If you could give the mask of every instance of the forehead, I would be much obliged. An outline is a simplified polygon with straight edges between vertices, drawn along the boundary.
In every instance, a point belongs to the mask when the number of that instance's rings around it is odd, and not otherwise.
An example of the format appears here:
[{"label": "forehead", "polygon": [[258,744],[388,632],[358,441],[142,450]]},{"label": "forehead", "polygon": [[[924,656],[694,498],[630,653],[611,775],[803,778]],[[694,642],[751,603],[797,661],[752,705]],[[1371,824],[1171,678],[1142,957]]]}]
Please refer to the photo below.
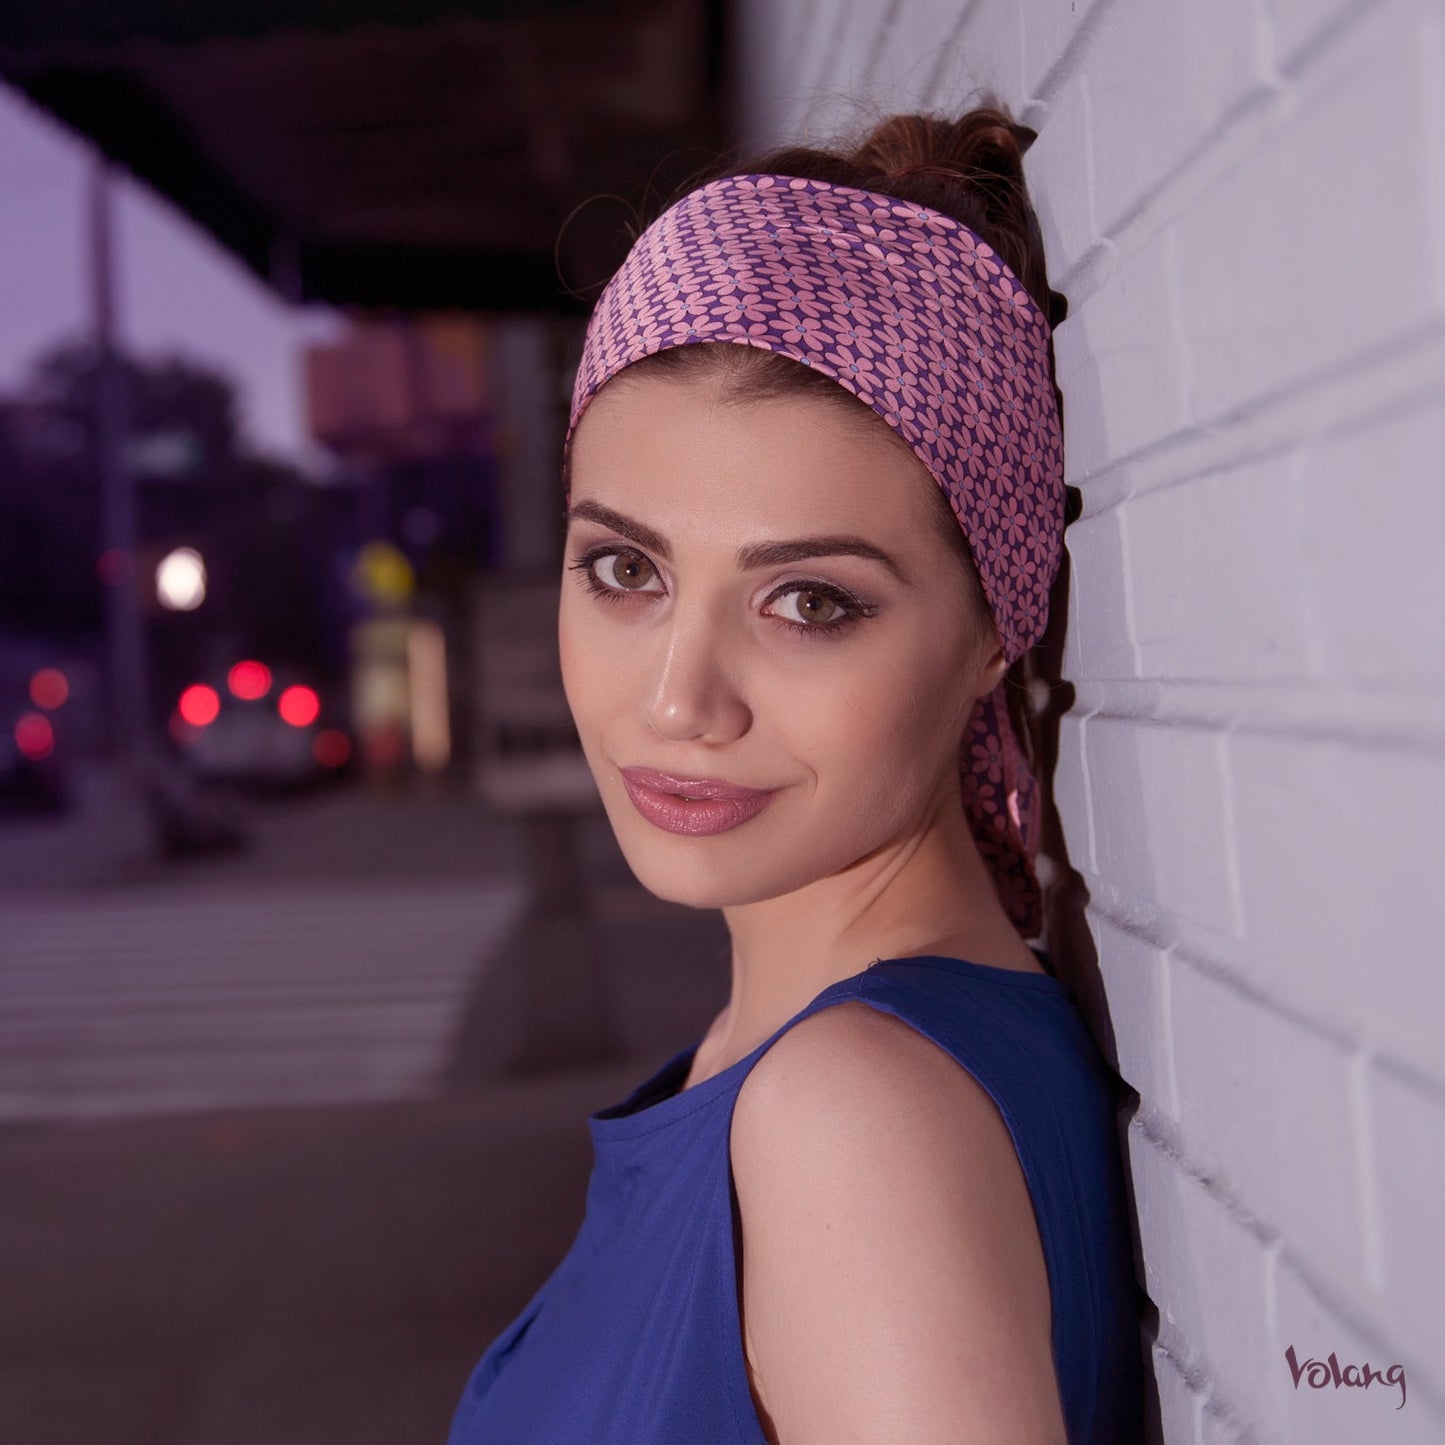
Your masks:
[{"label": "forehead", "polygon": [[847,531],[900,544],[928,531],[929,492],[938,486],[920,460],[882,420],[857,405],[806,394],[742,400],[726,399],[720,388],[699,382],[623,375],[604,387],[581,417],[571,443],[571,496],[596,501],[660,528],[666,535],[712,537],[729,546],[761,538]]}]

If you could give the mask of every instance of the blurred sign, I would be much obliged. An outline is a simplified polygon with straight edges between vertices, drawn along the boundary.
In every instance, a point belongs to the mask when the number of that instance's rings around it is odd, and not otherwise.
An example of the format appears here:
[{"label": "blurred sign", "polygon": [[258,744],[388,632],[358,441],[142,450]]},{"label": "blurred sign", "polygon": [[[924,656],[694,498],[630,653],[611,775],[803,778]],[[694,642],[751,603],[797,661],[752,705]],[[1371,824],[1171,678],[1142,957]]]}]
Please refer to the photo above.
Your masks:
[{"label": "blurred sign", "polygon": [[413,593],[415,586],[414,572],[406,556],[390,543],[379,540],[367,543],[358,554],[353,575],[358,591],[370,601],[385,606],[397,606],[406,601]]},{"label": "blurred sign", "polygon": [[310,431],[319,442],[344,456],[395,459],[431,456],[455,444],[456,437],[484,424],[489,411],[487,324],[476,316],[440,314],[411,319],[358,322],[341,342],[308,347],[305,356],[305,375]]},{"label": "blurred sign", "polygon": [[352,656],[351,697],[352,722],[359,741],[363,771],[372,776],[389,776],[405,764],[411,710],[408,668],[408,643],[412,622],[404,616],[371,618],[351,628],[350,639]]},{"label": "blurred sign", "polygon": [[159,478],[170,478],[199,472],[205,458],[200,438],[188,430],[167,430],[133,438],[126,449],[127,465],[135,475]]},{"label": "blurred sign", "polygon": [[599,805],[597,792],[578,740],[563,689],[557,643],[558,579],[550,575],[543,578],[488,578],[479,585],[475,617],[478,667],[475,712],[477,732],[477,789],[491,806],[509,812],[590,811]]}]

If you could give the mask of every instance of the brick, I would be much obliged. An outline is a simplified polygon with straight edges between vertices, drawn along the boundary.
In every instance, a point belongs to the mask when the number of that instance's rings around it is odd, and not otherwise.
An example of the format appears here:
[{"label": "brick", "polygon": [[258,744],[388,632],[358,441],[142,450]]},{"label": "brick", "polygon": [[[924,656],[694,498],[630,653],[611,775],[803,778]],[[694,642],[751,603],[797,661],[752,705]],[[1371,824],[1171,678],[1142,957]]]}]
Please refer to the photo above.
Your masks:
[{"label": "brick", "polygon": [[1121,512],[1116,508],[1095,516],[1081,517],[1066,529],[1065,540],[1070,572],[1065,644],[1068,672],[1073,679],[1132,677],[1135,670],[1129,634],[1128,606],[1124,590],[1124,540],[1120,532]]},{"label": "brick", "polygon": [[[940,65],[940,54],[958,23],[963,6],[962,0],[933,0],[929,3],[911,3],[905,0],[898,7],[892,21],[879,36],[879,44],[872,61],[872,72],[894,102],[895,108],[916,106],[923,103],[925,91]],[[960,57],[957,65],[951,68],[955,80],[964,94],[976,83],[970,78],[967,58]]]},{"label": "brick", "polygon": [[835,0],[792,0],[789,4],[760,7],[777,11],[780,21],[780,48],[775,57],[784,73],[798,73],[800,66],[806,68],[808,60],[815,52],[824,34],[828,15],[835,6]]},{"label": "brick", "polygon": [[1134,254],[1121,260],[1102,285],[1082,300],[1071,300],[1071,313],[1055,334],[1057,368],[1068,415],[1067,456],[1072,479],[1077,483],[1091,472],[1179,431],[1187,422],[1181,352],[1170,320],[1174,310],[1168,230],[1156,234]]},{"label": "brick", "polygon": [[1200,1399],[1171,1357],[1157,1346],[1152,1353],[1152,1363],[1160,1409],[1161,1439],[1164,1445],[1194,1445],[1198,1438]]},{"label": "brick", "polygon": [[[822,4],[810,5],[794,4],[772,31],[748,17],[762,5],[744,5],[744,54],[758,59],[743,68],[744,112],[766,110],[773,135],[825,141],[863,129],[876,117],[898,110],[929,109],[952,115],[978,102],[980,92],[992,91],[1016,111],[1022,109],[1022,16],[1017,4],[992,4],[972,8],[961,0],[902,4],[889,19],[888,7],[861,0]],[[776,46],[766,57],[758,56],[762,42]],[[764,69],[771,73],[765,83],[757,78]]]},{"label": "brick", "polygon": [[1361,12],[1373,0],[1271,0],[1269,11],[1273,35],[1273,47],[1283,68],[1296,61],[1301,50],[1314,41],[1328,28],[1352,12]]},{"label": "brick", "polygon": [[1201,1413],[1199,1435],[1200,1445],[1247,1445],[1248,1439],[1223,1411],[1209,1408],[1207,1404]]},{"label": "brick", "polygon": [[982,90],[995,94],[1017,117],[1027,100],[1023,79],[1024,8],[1019,0],[994,0],[971,6],[954,1],[953,12],[964,17],[961,26],[956,21],[939,60],[935,83],[925,98],[929,104],[947,111],[961,109],[967,104],[976,103],[975,91]]},{"label": "brick", "polygon": [[823,97],[826,110],[842,112],[854,98],[840,84],[840,63],[849,45],[871,44],[871,33],[877,30],[877,11],[863,0],[828,0],[811,14],[807,28],[805,45],[795,52],[795,63],[800,81],[809,97]]},{"label": "brick", "polygon": [[1087,873],[1095,872],[1092,850],[1087,775],[1084,757],[1084,734],[1088,724],[1074,711],[1060,718],[1057,763],[1054,778],[1054,797],[1071,865]]},{"label": "brick", "polygon": [[1141,676],[1166,679],[1308,679],[1312,669],[1311,632],[1303,603],[1298,553],[1300,476],[1288,453],[1277,454],[1131,498],[1127,501],[1127,541],[1124,562],[1131,590],[1135,648]]},{"label": "brick", "polygon": [[1224,792],[1219,766],[1219,736],[1209,729],[1102,715],[1091,716],[1086,733],[1097,871],[1120,886],[1168,911],[1221,931],[1234,929],[1234,906],[1225,833]]},{"label": "brick", "polygon": [[1155,897],[1153,854],[1148,842],[1147,801],[1143,777],[1137,758],[1137,726],[1130,721],[1100,716],[1090,717],[1084,738],[1093,809],[1095,871],[1126,890],[1148,899]]},{"label": "brick", "polygon": [[1244,1402],[1266,1397],[1271,1364],[1267,1281],[1268,1253],[1222,1201],[1143,1135],[1136,1122],[1128,1132],[1130,1168],[1133,1174],[1147,1289],[1163,1320],[1187,1342],[1191,1354],[1218,1381],[1227,1399]]},{"label": "brick", "polygon": [[[1437,178],[1428,171],[1426,90],[1421,68],[1402,62],[1422,40],[1423,26],[1412,4],[1384,6],[1356,35],[1347,52],[1312,67],[1286,117],[1254,128],[1239,161],[1173,222],[1178,232],[1178,280],[1183,332],[1189,338],[1195,419],[1214,418],[1412,333],[1430,312],[1440,315],[1439,278],[1431,211]],[[1093,114],[1096,157],[1106,148],[1096,104]]]},{"label": "brick", "polygon": [[[1391,1445],[1436,1445],[1445,1435],[1445,1417],[1427,1396],[1415,1371],[1389,1348],[1368,1342],[1354,1327],[1318,1299],[1285,1258],[1279,1261],[1276,1276],[1276,1326],[1271,1354],[1275,1363],[1270,1386],[1285,1428],[1281,1438],[1289,1445],[1357,1445],[1363,1441],[1387,1442]],[[1319,1388],[1311,1387],[1309,1372],[1296,1385],[1285,1350],[1292,1345],[1297,1367],[1312,1359],[1327,1364],[1332,1352],[1341,1371],[1368,1363],[1383,1374],[1394,1364],[1402,1364],[1405,1376],[1404,1405],[1397,1386],[1373,1381],[1367,1386],[1334,1386],[1333,1380]],[[1438,1359],[1438,1336],[1420,1341],[1422,1357]]]},{"label": "brick", "polygon": [[[1041,136],[1026,160],[1055,283],[1067,277],[1074,314],[1057,335],[1070,477],[1094,509],[1071,528],[1064,666],[1081,699],[1060,721],[1055,793],[1071,863],[1099,881],[1087,915],[1119,1070],[1143,1099],[1128,1139],[1147,1287],[1160,1306],[1162,1345],[1155,1358],[1164,1445],[1445,1439],[1445,1370],[1435,1364],[1445,1311],[1445,1255],[1436,1244],[1445,1084],[1445,998],[1423,908],[1438,886],[1438,819],[1445,814],[1445,766],[1436,735],[1445,677],[1434,539],[1443,533],[1445,422],[1415,367],[1425,330],[1445,318],[1445,25],[1437,0],[1229,0],[1177,8],[1150,0],[904,0],[895,7],[858,0],[744,0],[744,16],[768,15],[767,53],[742,66],[748,116],[768,107],[779,139],[810,119],[816,135],[917,104],[952,111],[982,85],[1036,114]],[[1411,1369],[1409,1405],[1395,1413],[1378,1392],[1294,1391],[1283,1346],[1373,1361],[1384,1341]],[[1188,947],[1209,948],[1256,979],[1262,1002],[1189,961]],[[1104,907],[1156,923],[1179,920],[1183,939],[1167,952],[1129,932]],[[1196,708],[1223,724],[1150,720],[1152,696],[1169,719]],[[1152,1125],[1176,1138],[1187,1166],[1146,1136]],[[1382,729],[1380,699],[1399,702]]]},{"label": "brick", "polygon": [[1218,0],[1207,6],[1166,6],[1154,0],[1117,0],[1105,16],[1087,62],[1095,143],[1096,212],[1104,235],[1147,193],[1156,188],[1205,137],[1263,81],[1258,53],[1260,22],[1257,0]]},{"label": "brick", "polygon": [[1445,1036],[1445,990],[1441,990],[1437,953],[1422,936],[1422,906],[1439,891],[1439,819],[1445,815],[1445,758],[1338,741],[1236,732],[1227,743],[1245,936],[1251,956],[1269,960],[1269,985],[1312,1015],[1364,1037],[1436,1079],[1445,1075],[1439,1040]]},{"label": "brick", "polygon": [[1036,140],[1026,155],[1025,168],[1030,191],[1040,219],[1050,275],[1056,282],[1076,266],[1095,242],[1090,163],[1088,108],[1084,79],[1078,78],[1066,85],[1050,103]]},{"label": "brick", "polygon": [[1100,0],[1069,0],[1069,4],[1028,5],[1028,15],[1023,37],[1022,56],[1024,94],[1030,99],[1038,99],[1052,105],[1054,96],[1053,87],[1046,91],[1042,88],[1056,68],[1059,76],[1065,78],[1077,72],[1084,62],[1084,26]]},{"label": "brick", "polygon": [[894,110],[911,108],[915,102],[890,69],[876,64],[884,10],[866,0],[794,0],[780,5],[769,0],[753,0],[738,6],[739,52],[746,60],[739,68],[740,113],[753,148],[806,141],[825,145],[865,129],[873,119]]},{"label": "brick", "polygon": [[1445,415],[1434,397],[1406,416],[1395,415],[1363,430],[1319,442],[1306,456],[1307,489],[1299,539],[1306,604],[1314,617],[1326,673],[1334,683],[1420,685],[1445,683],[1445,649],[1439,646],[1439,626],[1444,595],[1439,578],[1440,535],[1445,534],[1445,489],[1440,486],[1440,457],[1445,454]]},{"label": "brick", "polygon": [[1199,1416],[1199,1445],[1243,1445],[1245,1437],[1228,1423],[1218,1410],[1212,1410],[1205,1407]]},{"label": "brick", "polygon": [[1445,87],[1439,79],[1445,72],[1445,15],[1437,3],[1421,25],[1418,43],[1411,58],[1423,93],[1424,128],[1418,140],[1425,151],[1421,168],[1428,184],[1425,200],[1430,234],[1429,248],[1434,258],[1433,315],[1445,315]]},{"label": "brick", "polygon": [[1247,1209],[1278,1230],[1317,1271],[1349,1288],[1362,1288],[1365,1280],[1364,1226],[1357,1183],[1360,1160],[1351,1102],[1348,1056],[1342,1049],[1262,1003],[1199,971],[1180,957],[1171,972],[1172,1026],[1181,1129],[1201,1158],[1227,1175]]},{"label": "brick", "polygon": [[895,108],[882,83],[876,65],[877,51],[883,36],[882,20],[888,10],[886,5],[877,5],[868,0],[855,0],[848,14],[848,23],[837,39],[831,75],[825,83],[856,104],[865,116],[883,115]]},{"label": "brick", "polygon": [[1175,1121],[1178,1116],[1173,1080],[1171,1021],[1168,1003],[1170,961],[1165,950],[1119,928],[1106,919],[1091,914],[1091,927],[1097,952],[1097,965],[1106,996],[1118,1071],[1138,1093],[1151,1112]]},{"label": "brick", "polygon": [[[1445,1251],[1439,1246],[1440,1201],[1445,1189],[1445,1158],[1439,1144],[1445,1136],[1445,1099],[1378,1065],[1371,1071],[1367,1087],[1369,1124],[1375,1171],[1375,1196],[1379,1219],[1383,1290],[1379,1306],[1390,1335],[1419,1360],[1441,1364],[1439,1342],[1445,1335]],[[1445,1387],[1445,1365],[1434,1374],[1436,1387]]]}]

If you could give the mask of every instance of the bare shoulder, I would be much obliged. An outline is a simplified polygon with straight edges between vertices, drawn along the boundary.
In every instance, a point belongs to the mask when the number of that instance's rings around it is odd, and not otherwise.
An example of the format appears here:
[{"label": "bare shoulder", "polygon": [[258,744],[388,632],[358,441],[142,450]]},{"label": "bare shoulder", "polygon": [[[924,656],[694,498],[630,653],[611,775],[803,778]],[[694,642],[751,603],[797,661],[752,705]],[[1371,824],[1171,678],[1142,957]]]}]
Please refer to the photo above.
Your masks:
[{"label": "bare shoulder", "polygon": [[978,1081],[941,1048],[893,1015],[852,1000],[827,1007],[794,1025],[759,1059],[740,1089],[731,1125],[732,1165],[742,1227],[741,1303],[745,1349],[760,1414],[780,1445],[996,1442],[1001,1445],[1061,1445],[1065,1436],[1052,1359],[1049,1285],[1030,1197],[1010,1134],[996,1106]]},{"label": "bare shoulder", "polygon": [[[891,1148],[921,1167],[955,1170],[975,1180],[1004,1165],[1016,1172],[1024,1203],[1030,1202],[1012,1139],[995,1103],[975,1077],[944,1050],[901,1019],[854,999],[824,1009],[788,1029],[758,1060],[741,1087],[732,1124],[733,1159],[771,1169],[778,1155],[797,1159],[799,1147],[815,1157],[815,1168],[839,1167],[831,1146],[848,1145],[847,1158],[864,1149],[875,1163],[885,1161]],[[892,1185],[858,1167],[855,1186],[894,1201]],[[949,1183],[941,1172],[921,1182]]]}]

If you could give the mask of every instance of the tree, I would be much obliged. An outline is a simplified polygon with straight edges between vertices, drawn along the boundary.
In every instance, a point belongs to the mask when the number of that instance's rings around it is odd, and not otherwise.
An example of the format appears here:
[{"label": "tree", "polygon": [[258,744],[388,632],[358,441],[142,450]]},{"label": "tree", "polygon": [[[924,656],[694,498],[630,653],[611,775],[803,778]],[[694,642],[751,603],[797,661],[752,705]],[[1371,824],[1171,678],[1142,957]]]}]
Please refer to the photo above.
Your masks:
[{"label": "tree", "polygon": [[[142,547],[188,541],[206,556],[216,582],[203,613],[181,620],[155,640],[176,668],[196,665],[187,655],[221,634],[242,648],[285,649],[293,662],[314,664],[324,650],[318,637],[319,579],[326,575],[318,490],[290,466],[249,451],[238,431],[235,391],[226,375],[194,360],[172,356],[151,360],[120,358],[127,391],[128,455],[135,467],[139,491],[138,520]],[[104,628],[102,588],[96,566],[104,546],[95,439],[96,350],[87,343],[70,341],[35,361],[20,399],[0,404],[0,618],[17,629],[59,641],[82,641]]]}]

